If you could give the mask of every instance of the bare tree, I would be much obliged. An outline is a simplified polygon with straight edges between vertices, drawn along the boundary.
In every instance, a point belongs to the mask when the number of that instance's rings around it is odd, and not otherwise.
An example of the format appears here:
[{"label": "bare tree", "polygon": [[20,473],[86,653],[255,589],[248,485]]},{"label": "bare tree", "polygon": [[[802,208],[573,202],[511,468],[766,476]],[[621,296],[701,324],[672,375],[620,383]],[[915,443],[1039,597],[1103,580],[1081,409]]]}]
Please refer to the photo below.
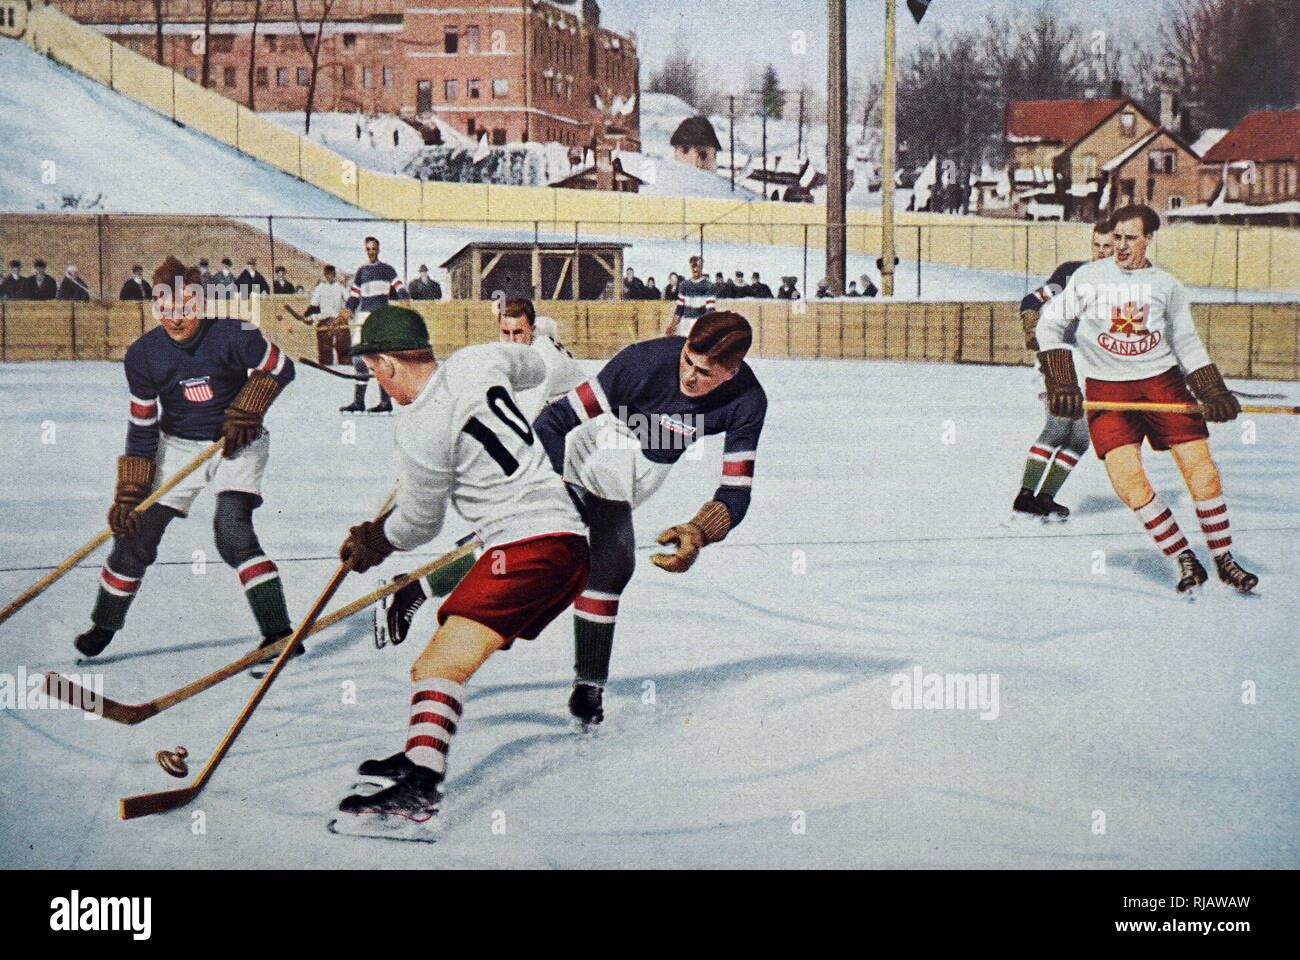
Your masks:
[{"label": "bare tree", "polygon": [[249,53],[249,62],[247,78],[248,88],[248,110],[255,110],[256,68],[258,28],[260,24],[262,5],[262,0],[254,0]]},{"label": "bare tree", "polygon": [[319,18],[315,24],[314,31],[310,29],[311,24],[304,24],[299,11],[299,0],[292,0],[292,7],[301,42],[310,62],[308,82],[307,98],[304,110],[304,133],[309,135],[311,118],[314,107],[317,82],[321,67],[320,58],[323,47],[323,31],[336,0],[321,0],[319,10]]},{"label": "bare tree", "polygon": [[203,0],[203,13],[204,17],[202,39],[201,70],[200,85],[206,88],[208,84],[210,71],[210,34],[212,21],[215,10],[216,0]]},{"label": "bare tree", "polygon": [[679,50],[669,56],[658,70],[652,73],[647,89],[651,92],[670,94],[678,97],[688,104],[697,109],[701,108],[704,91],[698,60],[687,52]]},{"label": "bare tree", "polygon": [[160,65],[165,62],[164,36],[163,32],[164,18],[164,0],[152,0],[155,14],[155,59]]}]

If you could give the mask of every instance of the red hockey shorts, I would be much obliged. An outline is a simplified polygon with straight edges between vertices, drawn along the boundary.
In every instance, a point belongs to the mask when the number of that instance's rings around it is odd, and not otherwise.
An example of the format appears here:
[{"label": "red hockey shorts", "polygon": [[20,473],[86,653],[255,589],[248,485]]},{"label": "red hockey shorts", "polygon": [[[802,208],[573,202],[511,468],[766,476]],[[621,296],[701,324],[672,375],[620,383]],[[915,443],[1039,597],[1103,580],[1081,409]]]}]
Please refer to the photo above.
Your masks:
[{"label": "red hockey shorts", "polygon": [[[1140,443],[1147,438],[1153,450],[1164,451],[1173,445],[1210,436],[1206,424],[1200,414],[1123,411],[1090,411],[1088,415],[1090,436],[1097,456],[1104,460],[1107,453],[1121,446]],[[1156,376],[1134,381],[1109,381],[1086,379],[1085,397],[1088,401],[1196,403],[1187,388],[1180,368],[1176,366]]]},{"label": "red hockey shorts", "polygon": [[487,549],[441,606],[437,614],[440,626],[451,616],[460,616],[487,627],[506,638],[501,649],[509,649],[516,638],[534,639],[552,621],[570,606],[587,584],[589,572],[589,552],[586,538],[575,533],[538,536]]}]

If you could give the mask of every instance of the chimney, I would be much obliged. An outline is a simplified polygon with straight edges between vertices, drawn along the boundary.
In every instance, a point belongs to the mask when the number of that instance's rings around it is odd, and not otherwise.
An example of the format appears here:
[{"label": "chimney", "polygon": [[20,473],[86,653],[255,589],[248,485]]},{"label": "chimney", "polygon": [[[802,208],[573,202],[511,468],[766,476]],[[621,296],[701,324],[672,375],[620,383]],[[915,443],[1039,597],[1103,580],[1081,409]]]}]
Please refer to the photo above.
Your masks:
[{"label": "chimney", "polygon": [[1124,97],[1123,86],[1121,81],[1117,79],[1111,81],[1110,95],[1112,99],[1119,99]]},{"label": "chimney", "polygon": [[1174,130],[1177,124],[1177,117],[1175,111],[1175,104],[1173,90],[1161,87],[1160,92],[1159,125],[1167,130]]}]

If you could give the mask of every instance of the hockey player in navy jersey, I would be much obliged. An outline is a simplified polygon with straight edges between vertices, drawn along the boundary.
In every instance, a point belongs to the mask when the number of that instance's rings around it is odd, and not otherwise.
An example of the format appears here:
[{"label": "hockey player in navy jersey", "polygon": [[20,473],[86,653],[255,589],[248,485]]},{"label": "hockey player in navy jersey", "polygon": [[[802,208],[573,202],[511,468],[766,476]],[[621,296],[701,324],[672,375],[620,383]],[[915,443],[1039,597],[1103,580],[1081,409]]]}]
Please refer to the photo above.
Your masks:
[{"label": "hockey player in navy jersey", "polygon": [[687,336],[696,319],[713,310],[718,296],[716,286],[703,272],[703,259],[699,256],[693,256],[689,259],[690,277],[680,280],[677,290],[677,302],[670,322],[666,330],[668,336]]},{"label": "hockey player in navy jersey", "polygon": [[675,546],[675,552],[652,555],[652,563],[675,574],[690,569],[704,546],[718,542],[743,520],[749,508],[757,445],[766,414],[766,395],[744,358],[753,342],[749,321],[735,312],[708,312],[693,322],[689,337],[666,337],[630,345],[610,360],[594,379],[587,380],[542,411],[532,426],[556,469],[581,497],[590,529],[591,575],[587,587],[575,602],[575,685],[568,705],[572,714],[587,725],[603,720],[603,687],[607,679],[620,597],[635,568],[632,511],[656,491],[673,465],[704,435],[725,434],[720,486],[692,519],[661,532],[657,543]]},{"label": "hockey player in navy jersey", "polygon": [[[359,342],[359,332],[368,314],[394,301],[409,302],[410,297],[395,269],[390,265],[379,260],[380,243],[376,237],[369,236],[364,239],[367,262],[358,269],[352,280],[346,305],[346,314],[341,315],[344,320],[351,319],[353,326],[353,344]],[[370,378],[369,370],[359,357],[354,359],[354,369],[362,379],[355,388],[354,400],[350,404],[340,408],[341,412],[387,413],[392,411],[392,404],[388,395],[381,386],[378,405],[367,410],[365,403],[366,388]]]},{"label": "hockey player in navy jersey", "polygon": [[[118,457],[115,497],[107,518],[114,537],[91,616],[93,627],[77,637],[74,645],[86,658],[101,654],[121,627],[147,568],[155,561],[160,540],[170,521],[186,515],[202,488],[215,483],[214,536],[219,555],[237,574],[266,646],[292,633],[277,565],[263,552],[253,526],[252,513],[262,504],[261,487],[271,440],[261,421],[274,399],[295,376],[292,361],[254,326],[236,319],[206,317],[204,288],[199,271],[169,257],[154,275],[154,313],[161,323],[132,343],[123,362],[130,396],[125,455]],[[223,457],[211,459],[141,514],[132,511],[160,484],[217,439],[224,439]]]},{"label": "hockey player in navy jersey", "polygon": [[[1089,447],[1087,420],[1072,420],[1054,415],[1048,410],[1042,430],[1030,448],[1022,476],[1021,487],[1013,503],[1013,514],[1064,522],[1069,517],[1069,509],[1054,501],[1054,497]],[[1086,261],[1068,261],[1058,266],[1045,285],[1026,295],[1021,301],[1020,314],[1027,349],[1038,352],[1035,330],[1042,306],[1064,289],[1070,278]],[[1095,222],[1091,239],[1092,261],[1108,258],[1113,252],[1111,229],[1113,225],[1108,217],[1102,217]],[[1073,342],[1072,331],[1067,342]]]}]

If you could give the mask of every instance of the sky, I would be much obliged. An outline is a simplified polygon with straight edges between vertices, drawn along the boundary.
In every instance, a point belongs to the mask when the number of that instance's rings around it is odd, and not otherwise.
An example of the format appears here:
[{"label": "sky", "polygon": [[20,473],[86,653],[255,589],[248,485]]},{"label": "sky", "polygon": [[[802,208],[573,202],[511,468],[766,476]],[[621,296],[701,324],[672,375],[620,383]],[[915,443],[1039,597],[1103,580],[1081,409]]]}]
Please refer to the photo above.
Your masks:
[{"label": "sky", "polygon": [[[671,51],[683,45],[697,56],[714,58],[707,72],[724,93],[741,86],[768,62],[775,66],[783,87],[825,86],[826,0],[601,0],[602,25],[619,32],[636,31],[642,63],[642,83]],[[1154,25],[1171,0],[1037,0],[1081,28],[1087,39],[1096,28],[1107,31],[1109,44],[1126,44],[1136,34],[1153,43],[1158,37]],[[920,27],[913,22],[903,0],[898,0],[897,48],[899,60],[905,59],[923,37],[980,22],[989,13],[1002,17],[1023,16],[1038,5],[1032,0],[933,0]],[[884,0],[847,0],[849,84],[854,84],[855,64],[881,64],[883,57]],[[806,52],[798,52],[800,30],[806,38]]]}]

